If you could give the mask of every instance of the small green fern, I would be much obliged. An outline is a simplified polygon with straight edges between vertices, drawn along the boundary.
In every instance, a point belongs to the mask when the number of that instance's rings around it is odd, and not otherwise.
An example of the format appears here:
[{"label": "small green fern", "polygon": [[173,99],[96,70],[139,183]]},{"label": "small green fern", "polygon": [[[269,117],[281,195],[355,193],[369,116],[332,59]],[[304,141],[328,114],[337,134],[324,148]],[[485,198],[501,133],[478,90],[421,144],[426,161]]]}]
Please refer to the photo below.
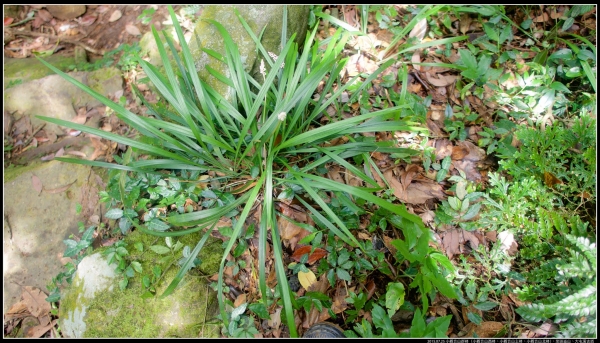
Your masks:
[{"label": "small green fern", "polygon": [[557,259],[553,261],[556,265],[557,273],[554,279],[561,284],[570,286],[560,294],[555,294],[543,300],[520,307],[515,311],[524,319],[531,322],[540,322],[551,318],[556,323],[562,323],[558,335],[562,337],[591,337],[595,335],[596,324],[597,292],[596,259],[596,244],[584,237],[577,237],[566,234],[565,239],[573,246],[568,249],[570,254],[568,261]]}]

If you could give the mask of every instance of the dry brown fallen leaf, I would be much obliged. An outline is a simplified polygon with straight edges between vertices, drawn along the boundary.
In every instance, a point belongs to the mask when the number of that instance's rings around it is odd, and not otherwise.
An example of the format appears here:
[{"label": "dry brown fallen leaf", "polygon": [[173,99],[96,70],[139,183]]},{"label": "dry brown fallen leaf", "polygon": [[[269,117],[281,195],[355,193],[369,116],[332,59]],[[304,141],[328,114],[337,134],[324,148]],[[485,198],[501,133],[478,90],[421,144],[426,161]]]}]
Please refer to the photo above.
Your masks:
[{"label": "dry brown fallen leaf", "polygon": [[466,253],[463,247],[464,243],[468,241],[472,249],[476,249],[480,242],[476,235],[472,232],[461,229],[453,229],[439,234],[442,240],[441,243],[446,255],[450,259],[457,254]]},{"label": "dry brown fallen leaf", "polygon": [[450,156],[452,153],[453,149],[453,145],[448,139],[444,138],[436,140],[434,145],[436,150],[435,152],[436,156],[436,160],[441,160],[445,158],[446,156]]},{"label": "dry brown fallen leaf", "polygon": [[47,295],[39,289],[34,287],[29,286],[25,286],[22,294],[22,298],[27,307],[29,311],[33,316],[38,317],[45,315],[49,313],[51,309],[50,304],[46,301]]},{"label": "dry brown fallen leaf", "polygon": [[426,18],[423,18],[415,25],[409,34],[409,37],[416,37],[419,41],[423,40],[428,29],[427,21]]},{"label": "dry brown fallen leaf", "polygon": [[446,198],[441,185],[432,181],[430,182],[424,180],[424,182],[414,182],[409,185],[406,190],[404,194],[404,202],[411,204],[424,204],[427,200],[432,199],[436,199],[440,200]]},{"label": "dry brown fallen leaf", "polygon": [[236,298],[234,302],[234,308],[236,308],[240,306],[245,303],[246,303],[246,294],[244,293],[240,293]]},{"label": "dry brown fallen leaf", "polygon": [[466,160],[470,161],[475,162],[483,160],[486,156],[485,151],[479,147],[472,143],[468,141],[457,142],[457,145],[452,148],[451,156],[453,160]]},{"label": "dry brown fallen leaf", "polygon": [[479,182],[483,178],[477,167],[476,163],[472,161],[466,160],[456,160],[452,162],[452,165],[456,170],[461,171],[465,174],[467,180],[475,182]]},{"label": "dry brown fallen leaf", "polygon": [[31,314],[28,309],[27,304],[22,300],[15,304],[11,306],[11,307],[4,316],[4,320],[6,321],[14,319],[22,319],[26,317],[31,316]]},{"label": "dry brown fallen leaf", "polygon": [[281,313],[282,307],[278,307],[272,314],[271,312],[270,318],[267,322],[267,323],[270,327],[274,329],[278,329],[281,324]]},{"label": "dry brown fallen leaf", "polygon": [[336,165],[334,165],[330,167],[327,174],[329,179],[330,179],[339,183],[345,184],[344,180],[340,174],[340,167]]},{"label": "dry brown fallen leaf", "polygon": [[38,325],[31,328],[26,332],[26,338],[39,338],[41,337],[55,326],[57,322],[56,318],[55,320],[54,319],[51,323],[44,325]]},{"label": "dry brown fallen leaf", "polygon": [[38,176],[34,175],[32,175],[32,186],[34,190],[38,193],[38,197],[41,192],[43,188],[43,185],[41,181]]},{"label": "dry brown fallen leaf", "polygon": [[141,34],[141,32],[136,26],[129,24],[125,26],[125,30],[130,34],[134,36],[140,36]]},{"label": "dry brown fallen leaf", "polygon": [[307,264],[313,264],[318,261],[323,257],[327,256],[327,251],[321,248],[317,248],[311,253],[312,246],[303,246],[295,249],[294,253],[292,254],[291,258],[297,262],[301,262],[300,261],[303,255],[309,254]]},{"label": "dry brown fallen leaf", "polygon": [[459,26],[459,30],[464,36],[469,29],[471,25],[472,20],[471,16],[467,13],[462,13],[460,17]]},{"label": "dry brown fallen leaf", "polygon": [[458,76],[456,75],[447,75],[437,74],[433,75],[429,73],[425,73],[428,82],[434,86],[439,87],[445,87],[452,84],[457,80]]},{"label": "dry brown fallen leaf", "polygon": [[503,330],[504,326],[501,322],[485,321],[487,322],[483,322],[479,325],[473,324],[475,323],[470,323],[463,328],[462,332],[464,333],[464,337],[475,337],[474,332],[478,338],[492,338],[496,335]]},{"label": "dry brown fallen leaf", "polygon": [[115,10],[111,15],[110,19],[109,17],[109,22],[112,22],[116,21],[121,18],[122,14],[120,10]]},{"label": "dry brown fallen leaf", "polygon": [[547,337],[553,335],[558,329],[557,325],[548,320],[546,322],[542,323],[539,327],[535,325],[525,324],[528,329],[521,334],[520,338],[540,338]]}]

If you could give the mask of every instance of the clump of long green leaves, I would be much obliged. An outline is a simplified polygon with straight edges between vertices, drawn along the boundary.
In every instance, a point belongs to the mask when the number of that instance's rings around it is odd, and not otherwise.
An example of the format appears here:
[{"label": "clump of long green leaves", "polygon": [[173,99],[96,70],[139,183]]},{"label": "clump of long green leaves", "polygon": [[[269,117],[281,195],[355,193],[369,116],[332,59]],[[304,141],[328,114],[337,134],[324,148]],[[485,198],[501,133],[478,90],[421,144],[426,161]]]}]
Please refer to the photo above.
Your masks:
[{"label": "clump of long green leaves", "polygon": [[[255,42],[264,64],[261,75],[256,80],[245,70],[236,45],[227,31],[219,22],[209,20],[223,36],[224,54],[203,48],[209,55],[227,64],[229,75],[225,76],[210,68],[211,74],[232,88],[232,98],[228,101],[199,78],[192,55],[171,7],[168,7],[181,47],[181,58],[168,35],[162,35],[170,50],[169,55],[158,32],[152,28],[164,66],[164,76],[157,68],[138,57],[139,62],[149,79],[174,111],[152,118],[138,116],[41,60],[45,65],[113,110],[119,118],[139,132],[139,139],[132,139],[67,121],[45,117],[41,119],[127,145],[151,157],[143,160],[131,161],[124,159],[122,164],[66,158],[56,158],[62,161],[115,169],[127,172],[158,173],[162,170],[186,170],[217,173],[221,184],[247,179],[247,187],[231,204],[189,213],[166,215],[162,219],[166,225],[152,228],[134,223],[135,227],[145,233],[163,237],[178,236],[205,230],[204,234],[162,297],[170,294],[190,268],[217,221],[243,204],[243,208],[235,222],[232,235],[222,257],[217,290],[223,289],[223,273],[226,257],[242,231],[245,220],[259,201],[262,209],[259,230],[259,285],[265,304],[267,297],[266,274],[267,235],[271,233],[277,279],[291,336],[297,336],[289,287],[286,278],[281,241],[276,224],[275,191],[296,199],[305,206],[324,228],[332,231],[344,242],[354,247],[361,247],[351,232],[318,194],[322,190],[347,193],[393,212],[422,229],[423,223],[419,217],[408,212],[404,206],[392,204],[372,194],[381,189],[373,179],[369,165],[379,172],[368,153],[375,151],[407,153],[406,149],[395,148],[392,142],[362,142],[353,138],[365,132],[399,131],[418,130],[416,124],[399,120],[399,106],[320,125],[316,120],[333,101],[340,98],[346,87],[340,82],[339,75],[347,60],[338,58],[348,37],[339,30],[324,49],[314,44],[316,29],[307,35],[301,54],[293,38],[287,40],[285,18],[282,33],[283,47],[278,56],[266,50],[241,16],[237,16]],[[316,175],[315,169],[328,163],[337,163],[362,179],[369,187],[353,187]],[[321,144],[342,136],[350,137],[346,144],[325,147]],[[365,165],[362,171],[345,159],[362,156]],[[223,295],[219,292],[219,305],[224,324],[228,326]],[[385,63],[363,83],[364,87],[394,61]],[[313,100],[312,95],[323,81],[323,88],[319,100]]]}]

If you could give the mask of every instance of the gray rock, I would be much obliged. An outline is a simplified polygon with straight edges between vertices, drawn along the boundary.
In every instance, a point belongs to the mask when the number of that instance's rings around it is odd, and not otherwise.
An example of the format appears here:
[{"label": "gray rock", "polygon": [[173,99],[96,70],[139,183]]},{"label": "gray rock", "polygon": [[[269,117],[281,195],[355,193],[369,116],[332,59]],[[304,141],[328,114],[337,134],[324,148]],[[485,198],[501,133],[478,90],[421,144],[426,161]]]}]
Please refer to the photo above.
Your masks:
[{"label": "gray rock", "polygon": [[[115,338],[120,337],[143,338],[176,337],[184,338],[203,337],[216,337],[220,333],[217,326],[204,324],[217,314],[218,308],[216,293],[209,288],[204,277],[186,275],[174,293],[164,298],[159,298],[178,271],[175,262],[166,273],[157,287],[157,296],[145,300],[140,297],[145,291],[141,281],[142,276],[136,272],[125,290],[120,289],[118,283],[123,277],[114,272],[115,264],[109,265],[104,255],[99,250],[81,261],[71,286],[62,293],[59,315],[59,322],[65,336],[70,338],[93,337]],[[134,231],[124,239],[128,243],[129,258],[141,263],[144,275],[152,275],[152,268],[158,265],[164,269],[168,263],[159,263],[161,257],[147,247],[157,244],[165,245],[164,240]],[[199,256],[203,262],[198,269],[206,276],[217,272],[222,252],[220,241],[211,238]],[[193,234],[178,238],[182,243],[194,247],[201,235]],[[133,247],[133,242],[142,242],[145,250],[142,254]]]},{"label": "gray rock", "polygon": [[[85,222],[85,218],[100,213],[95,173],[87,166],[52,161],[34,163],[26,167],[5,169],[4,178],[4,217],[3,222],[4,236],[3,247],[4,313],[12,305],[19,301],[22,291],[22,286],[34,286],[48,293],[46,286],[62,269],[60,258],[67,247],[62,242],[72,234],[78,235],[78,221]],[[32,185],[32,175],[37,175],[46,190],[53,190],[74,182],[67,190],[56,193],[43,191],[38,195]],[[82,204],[83,210],[79,216],[76,212],[76,204]]]},{"label": "gray rock", "polygon": [[[211,5],[204,8],[189,45],[196,62],[196,66],[200,76],[204,80],[212,87],[227,98],[231,99],[228,87],[210,75],[206,69],[207,64],[225,76],[229,76],[226,64],[216,60],[200,50],[195,36],[202,47],[214,50],[224,55],[225,50],[222,37],[214,25],[202,19],[212,19],[222,24],[227,30],[238,47],[241,59],[247,71],[251,71],[255,78],[258,72],[259,60],[257,56],[255,43],[247,33],[234,12],[234,8],[238,9],[240,14],[246,21],[257,37],[266,26],[261,42],[267,51],[277,54],[281,51],[281,32],[283,21],[283,5]],[[293,33],[297,33],[296,42],[302,43],[306,34],[309,11],[309,6],[303,5],[293,5],[288,7],[287,33],[289,38]]]},{"label": "gray rock", "polygon": [[46,8],[52,15],[58,19],[63,20],[69,20],[74,19],[82,15],[86,12],[86,5],[47,5]]},{"label": "gray rock", "polygon": [[[51,75],[46,77],[17,85],[6,90],[4,94],[4,109],[10,113],[15,112],[15,121],[23,115],[31,116],[31,123],[35,129],[44,123],[46,132],[52,132],[59,136],[65,134],[64,128],[38,119],[34,115],[40,115],[67,120],[71,120],[75,117],[77,108],[85,106],[89,108],[101,105],[100,102],[76,86],[67,81],[58,75]],[[68,74],[104,96],[112,95],[122,89],[123,80],[119,70],[112,67],[89,72],[77,72]]]}]

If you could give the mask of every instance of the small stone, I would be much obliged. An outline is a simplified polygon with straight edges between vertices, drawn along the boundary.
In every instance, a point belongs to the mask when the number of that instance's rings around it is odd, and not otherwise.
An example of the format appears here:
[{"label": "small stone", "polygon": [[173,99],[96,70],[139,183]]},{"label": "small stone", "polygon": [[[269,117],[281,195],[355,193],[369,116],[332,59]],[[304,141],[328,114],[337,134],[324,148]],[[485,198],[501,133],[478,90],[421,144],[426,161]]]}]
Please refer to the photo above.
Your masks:
[{"label": "small stone", "polygon": [[82,15],[86,12],[86,5],[47,5],[46,8],[50,14],[56,18],[63,20],[69,20],[74,19]]}]

